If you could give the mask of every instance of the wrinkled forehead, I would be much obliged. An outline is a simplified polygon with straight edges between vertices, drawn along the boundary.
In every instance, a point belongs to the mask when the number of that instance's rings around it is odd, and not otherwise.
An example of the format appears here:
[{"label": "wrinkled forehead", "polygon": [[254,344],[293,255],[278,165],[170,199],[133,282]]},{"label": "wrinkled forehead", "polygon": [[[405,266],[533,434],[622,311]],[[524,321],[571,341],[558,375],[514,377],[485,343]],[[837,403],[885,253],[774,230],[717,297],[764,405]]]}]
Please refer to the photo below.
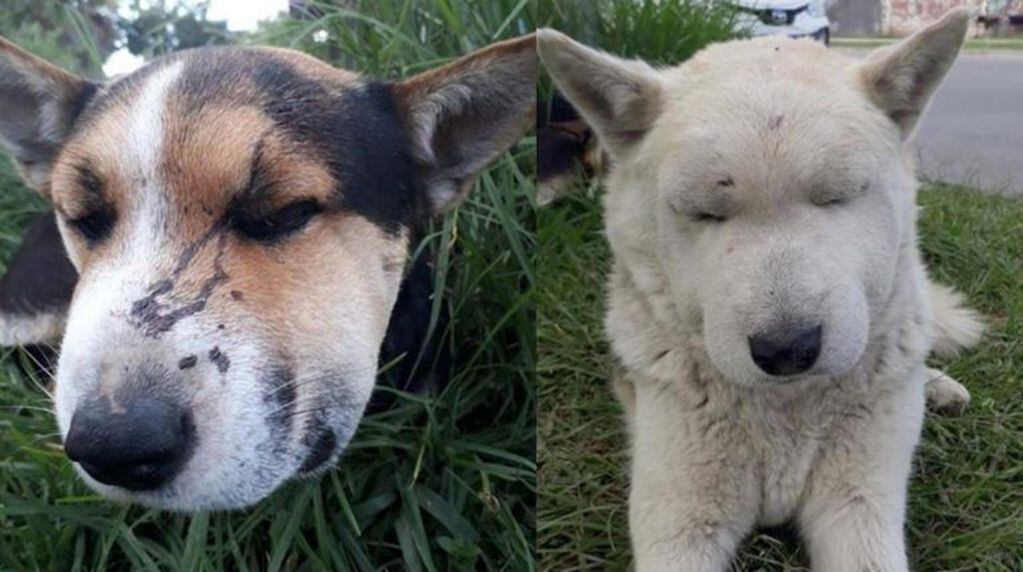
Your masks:
[{"label": "wrinkled forehead", "polygon": [[206,48],[166,57],[110,84],[88,104],[60,160],[67,176],[86,168],[106,181],[105,190],[125,196],[152,189],[170,198],[199,195],[211,202],[224,201],[243,191],[257,168],[294,171],[284,183],[308,185],[307,194],[329,199],[391,230],[407,224],[415,209],[414,174],[408,138],[388,86],[333,67],[296,52],[263,48]]},{"label": "wrinkled forehead", "polygon": [[[747,183],[776,184],[781,187],[824,185],[834,181],[853,183],[877,170],[886,158],[898,157],[899,140],[897,132],[855,86],[845,58],[818,57],[815,47],[783,39],[764,42],[744,42],[738,50],[704,54],[668,74],[668,96],[650,142],[663,154],[674,150],[668,161],[662,161],[662,177],[711,177],[721,181],[743,177]],[[793,52],[784,58],[786,48]]]}]

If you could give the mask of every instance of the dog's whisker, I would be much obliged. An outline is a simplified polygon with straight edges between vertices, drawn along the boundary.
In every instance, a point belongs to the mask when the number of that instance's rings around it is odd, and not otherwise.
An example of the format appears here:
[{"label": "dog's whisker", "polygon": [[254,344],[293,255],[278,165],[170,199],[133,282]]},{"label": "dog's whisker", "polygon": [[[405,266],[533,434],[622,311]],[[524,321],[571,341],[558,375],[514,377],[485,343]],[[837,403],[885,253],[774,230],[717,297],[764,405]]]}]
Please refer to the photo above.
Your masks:
[{"label": "dog's whisker", "polygon": [[[31,352],[25,351],[24,354],[31,360],[38,370],[38,374],[44,376],[46,381],[55,382],[56,378],[46,366],[45,368]],[[40,384],[36,374],[30,372],[27,377],[34,386],[49,398],[53,400],[53,394],[44,385]]]},{"label": "dog's whisker", "polygon": [[342,378],[376,370],[376,365],[367,367],[343,368],[329,372],[319,372],[293,378],[286,382],[277,386],[267,394],[274,395],[282,391],[296,388],[309,383],[332,378]]}]

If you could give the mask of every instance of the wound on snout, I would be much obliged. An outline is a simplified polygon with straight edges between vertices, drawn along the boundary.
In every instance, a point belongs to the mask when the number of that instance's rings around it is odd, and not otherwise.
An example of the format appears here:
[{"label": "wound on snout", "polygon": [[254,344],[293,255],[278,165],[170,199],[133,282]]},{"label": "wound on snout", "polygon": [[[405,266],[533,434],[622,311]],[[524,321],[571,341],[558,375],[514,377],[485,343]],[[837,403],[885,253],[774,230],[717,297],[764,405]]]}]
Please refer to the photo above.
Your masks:
[{"label": "wound on snout", "polygon": [[[173,328],[180,320],[198,313],[205,309],[210,297],[220,285],[227,281],[229,277],[223,267],[223,258],[225,253],[227,233],[222,225],[216,225],[182,252],[170,276],[151,284],[148,295],[133,302],[128,321],[146,336],[156,338]],[[218,238],[213,263],[212,274],[204,280],[195,296],[181,300],[180,294],[176,296],[175,290],[181,277],[192,265],[197,255],[214,237]]]},{"label": "wound on snout", "polygon": [[208,356],[211,362],[215,364],[220,373],[226,373],[230,367],[230,361],[226,354],[223,353],[218,346],[209,351]]}]

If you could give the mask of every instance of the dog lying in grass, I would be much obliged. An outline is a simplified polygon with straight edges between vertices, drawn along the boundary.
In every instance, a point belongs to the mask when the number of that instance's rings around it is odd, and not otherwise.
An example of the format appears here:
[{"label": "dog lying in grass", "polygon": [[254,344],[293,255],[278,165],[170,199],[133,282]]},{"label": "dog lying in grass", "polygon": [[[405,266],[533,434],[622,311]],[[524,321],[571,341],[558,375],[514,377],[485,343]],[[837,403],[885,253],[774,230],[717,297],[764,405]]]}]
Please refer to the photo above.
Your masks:
[{"label": "dog lying in grass", "polygon": [[616,384],[631,433],[630,529],[637,570],[726,571],[742,539],[757,525],[798,524],[816,570],[906,571],[903,529],[910,462],[920,435],[926,391],[937,405],[965,402],[969,395],[954,380],[924,365],[929,352],[949,353],[978,341],[982,327],[953,291],[929,282],[917,247],[915,183],[907,143],[928,100],[953,63],[965,36],[969,14],[959,9],[905,41],[856,62],[811,41],[773,37],[714,45],[678,67],[662,70],[595,51],[549,29],[538,33],[539,54],[555,83],[597,133],[610,162],[604,199],[607,235],[614,258],[605,328],[623,372]]},{"label": "dog lying in grass", "polygon": [[[64,284],[52,284],[56,304],[3,311],[6,343],[62,337],[54,406],[67,454],[87,484],[106,496],[179,511],[239,507],[256,502],[292,478],[322,471],[335,461],[352,436],[370,397],[387,328],[400,295],[411,248],[427,220],[459,203],[484,167],[514,144],[532,124],[535,107],[536,43],[528,36],[492,45],[443,67],[397,82],[381,82],[330,66],[298,52],[265,48],[210,48],[179,53],[153,61],[132,74],[102,85],[71,75],[0,39],[0,138],[29,185],[52,201],[56,215],[42,218],[33,229],[51,246],[27,251],[23,260],[59,260],[64,253],[51,245],[59,233],[71,265],[61,270]],[[65,325],[59,302],[73,289]],[[24,292],[32,282],[11,280]]]}]

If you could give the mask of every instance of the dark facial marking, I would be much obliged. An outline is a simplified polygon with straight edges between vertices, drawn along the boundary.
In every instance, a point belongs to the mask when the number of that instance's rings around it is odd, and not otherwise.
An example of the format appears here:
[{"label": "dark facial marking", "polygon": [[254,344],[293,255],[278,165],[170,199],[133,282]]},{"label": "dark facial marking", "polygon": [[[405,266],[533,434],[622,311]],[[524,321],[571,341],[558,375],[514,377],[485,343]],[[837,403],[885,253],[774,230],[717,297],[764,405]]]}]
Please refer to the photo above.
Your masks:
[{"label": "dark facial marking", "polygon": [[242,47],[215,47],[193,51],[173,89],[182,97],[185,109],[197,114],[207,105],[226,103],[232,106],[253,105],[263,110],[279,130],[311,152],[326,165],[337,184],[337,201],[323,206],[328,210],[342,209],[361,215],[389,232],[426,220],[429,210],[407,131],[389,85],[375,82],[344,85],[326,76],[315,76],[298,69],[279,55],[264,50]]},{"label": "dark facial marking", "polygon": [[86,164],[79,164],[75,169],[79,184],[90,196],[99,198],[103,193],[103,188],[102,181],[90,165]]},{"label": "dark facial marking", "polygon": [[33,221],[25,235],[21,245],[8,266],[6,273],[0,281],[0,312],[21,316],[29,316],[54,311],[64,311],[69,305],[78,276],[67,256],[57,227],[55,213],[50,211],[40,215]]},{"label": "dark facial marking", "polygon": [[360,214],[389,232],[396,232],[401,226],[410,226],[425,218],[428,209],[417,178],[417,168],[411,154],[411,143],[401,119],[389,86],[373,82],[341,90],[318,79],[304,76],[288,64],[265,54],[248,54],[254,82],[263,95],[262,108],[275,124],[298,141],[309,142],[329,169],[340,188],[340,208]]},{"label": "dark facial marking", "polygon": [[197,356],[193,355],[188,356],[183,358],[178,362],[178,368],[182,370],[190,369],[196,365],[198,360]]},{"label": "dark facial marking", "polygon": [[769,125],[769,129],[773,131],[778,129],[781,126],[784,119],[784,115],[778,115],[771,118]]},{"label": "dark facial marking", "polygon": [[285,442],[287,437],[291,432],[293,413],[295,409],[297,393],[292,372],[285,368],[278,368],[263,377],[263,383],[266,387],[266,392],[263,399],[269,410],[267,421],[273,431],[284,433],[278,441],[282,451],[286,449]]},{"label": "dark facial marking", "polygon": [[77,121],[84,111],[95,98],[100,89],[99,85],[90,81],[84,83],[79,91],[74,98],[70,110],[70,119],[73,123],[77,123]]},{"label": "dark facial marking", "polygon": [[[129,322],[142,331],[145,336],[156,338],[170,330],[180,320],[204,310],[208,300],[219,285],[227,281],[229,277],[223,268],[222,261],[225,251],[227,235],[223,224],[217,224],[202,237],[188,246],[181,255],[170,277],[158,281],[151,285],[149,294],[133,303],[129,318]],[[196,296],[169,310],[174,303],[173,292],[176,282],[184,271],[188,268],[201,248],[211,241],[217,236],[217,251],[213,261],[214,270],[212,275],[205,280]],[[166,302],[161,302],[157,300],[162,295],[170,299]]]},{"label": "dark facial marking", "polygon": [[82,212],[78,214],[73,219],[68,217],[67,223],[88,241],[90,245],[99,243],[110,234],[117,219],[115,210],[105,196],[103,180],[88,161],[82,161],[73,166],[78,186],[84,191]]},{"label": "dark facial marking", "polygon": [[230,293],[231,298],[236,301],[241,301],[244,297],[242,292],[237,290],[231,290]]},{"label": "dark facial marking", "polygon": [[[116,104],[130,101],[151,74],[176,61],[184,61],[180,77],[172,88],[190,114],[197,114],[210,105],[227,104],[234,107],[253,105],[263,110],[279,130],[307,148],[326,165],[337,184],[336,202],[323,206],[328,210],[342,209],[361,215],[389,232],[418,225],[427,219],[430,211],[421,179],[421,170],[413,156],[410,138],[390,85],[379,82],[346,85],[327,76],[315,76],[300,70],[277,54],[256,48],[242,47],[209,47],[163,57],[124,78],[114,81],[96,96],[83,115],[83,121],[87,123]],[[202,205],[204,211],[213,214],[208,205]]]},{"label": "dark facial marking", "polygon": [[730,187],[734,186],[734,181],[731,177],[727,177],[723,179],[716,182],[719,187]]},{"label": "dark facial marking", "polygon": [[299,469],[300,474],[313,471],[319,468],[331,458],[337,446],[337,438],[332,429],[322,420],[316,419],[311,425],[310,429],[303,438],[303,443],[309,447],[309,452]]},{"label": "dark facial marking", "polygon": [[219,373],[226,373],[230,367],[230,361],[226,354],[223,353],[218,346],[209,351],[208,358],[217,366]]}]

